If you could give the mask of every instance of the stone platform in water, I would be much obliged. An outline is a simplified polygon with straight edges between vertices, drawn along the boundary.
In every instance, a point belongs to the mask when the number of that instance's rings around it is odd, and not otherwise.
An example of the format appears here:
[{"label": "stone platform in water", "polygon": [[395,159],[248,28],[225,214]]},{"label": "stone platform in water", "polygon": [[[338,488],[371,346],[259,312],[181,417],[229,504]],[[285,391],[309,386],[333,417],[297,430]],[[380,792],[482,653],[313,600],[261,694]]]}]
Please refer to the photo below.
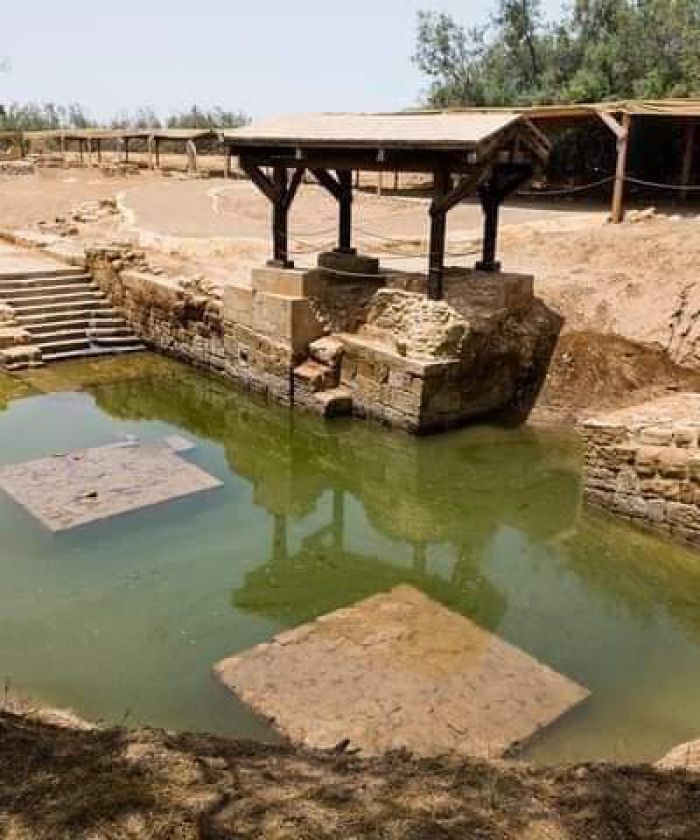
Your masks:
[{"label": "stone platform in water", "polygon": [[187,442],[177,436],[160,443],[144,443],[130,441],[57,455],[0,468],[0,486],[49,530],[55,533],[220,486],[220,481],[178,455],[187,449]]},{"label": "stone platform in water", "polygon": [[501,757],[508,748],[528,738],[589,696],[585,689],[462,616],[452,612],[411,587],[401,586],[327,615],[217,664],[214,669],[217,678],[294,742],[317,748],[331,748],[344,742],[368,755],[403,747],[420,756],[454,753],[485,757]]}]

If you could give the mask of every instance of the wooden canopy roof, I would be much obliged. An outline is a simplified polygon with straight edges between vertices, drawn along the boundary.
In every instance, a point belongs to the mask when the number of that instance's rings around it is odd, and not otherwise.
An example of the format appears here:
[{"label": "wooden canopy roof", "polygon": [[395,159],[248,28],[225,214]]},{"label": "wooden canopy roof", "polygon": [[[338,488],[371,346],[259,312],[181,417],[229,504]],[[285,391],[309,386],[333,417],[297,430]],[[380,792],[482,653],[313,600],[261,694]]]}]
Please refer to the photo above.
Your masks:
[{"label": "wooden canopy roof", "polygon": [[496,160],[500,151],[511,151],[518,145],[521,154],[535,163],[543,163],[549,153],[549,143],[536,127],[523,115],[510,111],[472,111],[465,112],[405,112],[392,114],[376,113],[325,113],[281,116],[222,133],[222,139],[232,152],[260,165],[288,162],[289,166],[318,164],[333,168],[402,169],[409,171],[434,171],[438,162],[443,162],[452,173],[465,172],[487,159]]},{"label": "wooden canopy roof", "polygon": [[30,140],[62,139],[68,141],[112,140],[127,139],[147,139],[193,141],[210,137],[220,138],[219,132],[212,129],[166,129],[160,128],[132,129],[127,128],[123,129],[59,129],[23,132],[25,139]]}]

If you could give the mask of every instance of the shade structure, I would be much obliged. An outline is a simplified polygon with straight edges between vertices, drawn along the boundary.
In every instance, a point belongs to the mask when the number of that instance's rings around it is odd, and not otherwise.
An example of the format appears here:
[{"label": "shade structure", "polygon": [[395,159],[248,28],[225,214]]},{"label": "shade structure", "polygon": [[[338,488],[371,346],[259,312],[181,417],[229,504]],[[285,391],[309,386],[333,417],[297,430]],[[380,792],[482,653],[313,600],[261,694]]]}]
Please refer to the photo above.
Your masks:
[{"label": "shade structure", "polygon": [[485,218],[483,259],[476,266],[484,271],[497,271],[496,246],[499,207],[505,198],[526,181],[546,162],[550,143],[528,118],[515,112],[473,110],[468,112],[436,112],[299,114],[276,117],[223,133],[221,138],[232,154],[238,154],[240,166],[273,205],[273,264],[283,268],[293,267],[288,254],[288,213],[305,172],[311,171],[320,185],[337,200],[339,207],[338,252],[352,255],[352,170],[424,172],[432,174],[434,185],[430,214],[430,246],[428,295],[433,299],[442,299],[447,215],[451,208],[474,193],[482,203]]}]

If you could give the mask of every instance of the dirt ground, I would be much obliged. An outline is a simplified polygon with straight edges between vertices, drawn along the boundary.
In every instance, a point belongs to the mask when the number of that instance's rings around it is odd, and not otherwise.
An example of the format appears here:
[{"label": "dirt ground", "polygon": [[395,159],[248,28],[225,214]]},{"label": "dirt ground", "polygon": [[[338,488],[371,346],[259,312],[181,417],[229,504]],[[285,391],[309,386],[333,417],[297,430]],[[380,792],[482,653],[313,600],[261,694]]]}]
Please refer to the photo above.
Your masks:
[{"label": "dirt ground", "polygon": [[0,711],[0,835],[11,840],[70,840],[120,838],[253,838],[303,840],[370,838],[492,840],[696,840],[700,834],[700,775],[681,771],[662,771],[647,767],[592,765],[548,770],[510,764],[447,759],[417,760],[403,754],[389,754],[377,759],[363,759],[340,752],[306,752],[283,746],[254,745],[207,736],[140,731],[63,728]]},{"label": "dirt ground", "polygon": [[[535,274],[537,293],[564,318],[563,332],[538,409],[540,417],[569,421],[596,409],[628,404],[678,388],[697,389],[700,366],[700,285],[695,268],[700,260],[700,218],[691,213],[685,217],[664,215],[636,223],[608,226],[605,210],[572,202],[554,204],[519,200],[504,206],[499,250],[504,269]],[[269,257],[270,208],[266,200],[246,181],[159,175],[147,171],[123,177],[107,177],[96,169],[44,169],[33,175],[0,176],[0,227],[14,228],[62,217],[84,201],[119,196],[120,214],[88,230],[94,239],[129,239],[147,249],[150,261],[167,271],[199,273],[218,283],[249,283],[250,268]],[[362,252],[378,255],[388,270],[425,270],[428,200],[412,196],[376,196],[369,190],[355,193],[355,243]],[[319,251],[333,245],[337,223],[335,202],[318,186],[303,184],[290,216],[291,250],[298,265],[312,265]],[[481,211],[475,203],[465,203],[452,210],[449,221],[448,263],[458,265],[473,265],[479,250]]]}]

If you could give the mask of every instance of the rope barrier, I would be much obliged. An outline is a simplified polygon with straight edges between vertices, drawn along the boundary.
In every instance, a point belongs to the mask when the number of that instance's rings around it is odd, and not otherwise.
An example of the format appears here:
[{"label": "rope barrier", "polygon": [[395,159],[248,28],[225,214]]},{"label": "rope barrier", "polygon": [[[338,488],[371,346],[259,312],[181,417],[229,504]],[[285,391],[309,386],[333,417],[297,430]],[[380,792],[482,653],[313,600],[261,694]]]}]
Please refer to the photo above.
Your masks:
[{"label": "rope barrier", "polygon": [[624,180],[629,183],[650,188],[657,189],[679,191],[696,191],[700,190],[700,185],[678,184],[670,184],[648,181],[627,175]]},{"label": "rope barrier", "polygon": [[615,180],[614,176],[607,176],[595,182],[563,189],[547,190],[527,190],[517,191],[516,195],[531,197],[543,197],[562,196],[575,194],[591,190],[609,183]]}]

